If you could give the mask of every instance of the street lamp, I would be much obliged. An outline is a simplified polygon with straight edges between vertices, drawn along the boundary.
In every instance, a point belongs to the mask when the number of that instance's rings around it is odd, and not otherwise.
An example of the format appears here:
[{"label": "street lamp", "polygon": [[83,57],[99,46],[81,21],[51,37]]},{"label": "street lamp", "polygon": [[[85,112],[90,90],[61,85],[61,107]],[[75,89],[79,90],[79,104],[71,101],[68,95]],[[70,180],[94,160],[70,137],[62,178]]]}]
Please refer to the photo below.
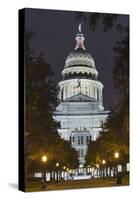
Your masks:
[{"label": "street lamp", "polygon": [[58,182],[58,177],[59,179],[58,175],[59,177],[58,171],[59,163],[57,161],[56,165],[57,169],[57,184]]},{"label": "street lamp", "polygon": [[69,175],[69,168],[67,168],[67,181],[69,177],[68,173]]},{"label": "street lamp", "polygon": [[43,157],[42,155],[42,160],[43,162],[47,162],[47,156],[45,154]]},{"label": "street lamp", "polygon": [[119,157],[119,153],[117,152],[116,151],[114,155],[117,160]]},{"label": "street lamp", "polygon": [[59,167],[59,163],[56,163],[56,166]]},{"label": "street lamp", "polygon": [[106,161],[104,160],[102,160],[102,164],[105,165],[106,163]]},{"label": "street lamp", "polygon": [[96,167],[99,168],[99,164],[96,164]]},{"label": "street lamp", "polygon": [[[106,160],[103,159],[102,162],[103,166],[106,164]],[[105,171],[104,167],[103,168],[103,178],[105,174],[104,169]]]},{"label": "street lamp", "polygon": [[119,157],[119,152],[115,152],[114,155],[114,156],[116,160],[116,173],[113,173],[117,175],[118,173],[117,163],[118,164],[117,162]]},{"label": "street lamp", "polygon": [[96,171],[97,169],[97,179],[99,176],[99,164],[96,164],[96,169],[97,167]]},{"label": "street lamp", "polygon": [[63,177],[65,177],[65,174],[66,166],[63,166]]},{"label": "street lamp", "polygon": [[[43,180],[44,184],[43,182],[43,188],[45,188],[46,176],[46,172],[45,165],[44,166],[44,171],[43,176]],[[47,162],[47,156],[45,155],[42,156],[42,161],[44,164]]]}]

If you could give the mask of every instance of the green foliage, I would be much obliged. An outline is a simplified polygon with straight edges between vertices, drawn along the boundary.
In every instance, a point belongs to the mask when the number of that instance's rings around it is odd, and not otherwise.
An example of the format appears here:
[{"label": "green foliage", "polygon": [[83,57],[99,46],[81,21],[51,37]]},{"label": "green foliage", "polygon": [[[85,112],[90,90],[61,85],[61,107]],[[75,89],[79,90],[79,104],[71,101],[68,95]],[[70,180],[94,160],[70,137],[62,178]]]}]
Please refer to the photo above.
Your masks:
[{"label": "green foliage", "polygon": [[26,117],[25,130],[26,128],[25,141],[25,156],[26,174],[30,174],[33,172],[42,170],[44,168],[44,164],[41,159],[44,154],[46,154],[48,158],[47,162],[47,166],[48,170],[54,169],[56,162],[60,162],[60,165],[64,165],[72,167],[77,167],[78,164],[77,153],[71,146],[70,143],[61,139],[57,131],[60,125],[54,120],[52,114],[56,107],[58,103],[57,96],[58,91],[53,80],[53,73],[51,69],[49,64],[47,63],[43,54],[37,55],[30,47],[30,43],[33,36],[32,32],[26,32],[25,39],[25,53],[26,51],[25,60],[25,95],[25,103],[26,107],[25,113]]},{"label": "green foliage", "polygon": [[122,25],[117,25],[117,30],[119,34],[119,36],[117,40],[113,49],[115,53],[114,65],[113,70],[113,75],[114,87],[118,89],[121,95],[124,97],[124,95],[128,96],[129,94],[129,28],[127,27],[122,27]]},{"label": "green foliage", "polygon": [[117,104],[114,111],[112,110],[105,124],[103,124],[102,129],[99,137],[95,142],[91,142],[88,146],[88,150],[86,156],[87,165],[88,163],[95,167],[96,163],[102,164],[102,159],[106,160],[107,165],[112,165],[117,161],[114,157],[114,152],[119,152],[120,156],[119,159],[119,163],[124,163],[129,162],[129,27],[124,27],[116,22],[119,15],[109,14],[105,14],[93,13],[89,14],[85,13],[80,13],[78,16],[79,19],[83,18],[89,25],[92,31],[96,31],[95,30],[99,23],[102,23],[104,32],[109,31],[112,27],[117,33],[117,38],[113,48],[114,54],[114,61],[112,75],[114,87],[117,91],[118,95],[118,99]]},{"label": "green foliage", "polygon": [[77,20],[83,20],[88,24],[90,29],[93,31],[95,31],[97,27],[99,24],[103,25],[103,31],[106,32],[110,30],[111,30],[111,29],[114,25],[115,22],[119,15],[115,14],[98,13],[79,12],[75,13],[77,14],[76,17]]}]

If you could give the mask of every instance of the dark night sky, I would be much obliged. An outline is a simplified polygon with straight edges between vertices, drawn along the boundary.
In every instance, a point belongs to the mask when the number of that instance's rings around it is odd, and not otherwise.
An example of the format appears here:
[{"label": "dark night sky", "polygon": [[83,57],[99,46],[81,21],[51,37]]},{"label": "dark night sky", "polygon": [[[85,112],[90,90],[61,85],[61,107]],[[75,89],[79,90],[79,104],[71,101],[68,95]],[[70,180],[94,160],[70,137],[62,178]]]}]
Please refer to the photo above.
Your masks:
[{"label": "dark night sky", "polygon": [[[46,61],[50,63],[52,68],[55,73],[55,79],[57,83],[61,78],[61,72],[64,66],[65,60],[69,53],[74,50],[75,44],[75,37],[78,30],[78,25],[81,21],[75,19],[76,15],[75,12],[51,10],[35,9],[26,9],[26,29],[35,32],[31,45],[35,52],[39,53],[44,52],[46,59]],[[104,103],[105,107],[114,106],[117,98],[116,92],[113,88],[112,78],[113,52],[112,48],[116,39],[117,34],[114,28],[106,33],[103,32],[103,27],[100,23],[94,32],[90,31],[88,24],[83,21],[82,31],[84,35],[85,39],[85,46],[87,50],[93,57],[95,61],[96,67],[99,73],[99,78],[104,85]],[[128,15],[120,15],[116,22],[123,24],[128,24]]]}]

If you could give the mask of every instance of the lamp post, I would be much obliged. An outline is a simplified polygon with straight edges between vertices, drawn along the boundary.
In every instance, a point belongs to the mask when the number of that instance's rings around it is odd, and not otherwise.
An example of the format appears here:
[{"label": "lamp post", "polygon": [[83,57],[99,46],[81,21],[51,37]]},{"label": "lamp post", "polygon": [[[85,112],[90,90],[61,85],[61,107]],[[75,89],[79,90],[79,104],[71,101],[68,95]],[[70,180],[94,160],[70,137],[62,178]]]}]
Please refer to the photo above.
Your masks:
[{"label": "lamp post", "polygon": [[44,155],[42,157],[42,162],[44,163],[44,167],[43,178],[43,188],[45,188],[46,178],[46,168],[45,164],[47,161],[47,157],[48,156]]},{"label": "lamp post", "polygon": [[117,185],[121,184],[122,180],[121,172],[120,174],[118,171],[118,162],[119,154],[120,153],[116,152],[115,151],[114,156],[116,160],[116,175],[115,173],[116,179],[116,184],[119,184]]},{"label": "lamp post", "polygon": [[102,161],[103,167],[103,178],[105,176],[104,169],[105,163],[106,165],[106,160],[103,159]]},{"label": "lamp post", "polygon": [[47,156],[45,155],[43,156],[42,157],[42,161],[45,162],[47,161]]},{"label": "lamp post", "polygon": [[65,178],[65,174],[66,166],[63,166],[63,178]]},{"label": "lamp post", "polygon": [[67,181],[69,177],[69,168],[67,168]]},{"label": "lamp post", "polygon": [[118,173],[118,168],[117,164],[118,164],[119,153],[117,152],[115,152],[114,155],[116,162],[115,173],[116,171],[115,175],[119,174]]},{"label": "lamp post", "polygon": [[57,161],[56,165],[57,169],[57,184],[58,182],[58,177],[59,179],[58,175],[59,177],[58,171],[59,163]]},{"label": "lamp post", "polygon": [[63,168],[63,179],[65,179],[65,175],[66,167],[65,165]]},{"label": "lamp post", "polygon": [[99,164],[96,164],[97,172],[97,179],[99,176]]}]

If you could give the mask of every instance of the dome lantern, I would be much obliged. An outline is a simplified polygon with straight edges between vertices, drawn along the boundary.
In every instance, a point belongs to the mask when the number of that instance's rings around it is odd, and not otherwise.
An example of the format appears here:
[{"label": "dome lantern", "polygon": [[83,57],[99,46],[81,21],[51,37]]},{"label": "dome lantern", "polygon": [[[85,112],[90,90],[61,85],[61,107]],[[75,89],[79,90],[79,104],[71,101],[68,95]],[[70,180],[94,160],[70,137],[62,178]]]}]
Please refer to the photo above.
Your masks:
[{"label": "dome lantern", "polygon": [[80,48],[84,50],[86,50],[84,44],[84,39],[85,41],[84,35],[83,35],[81,30],[82,24],[83,23],[79,24],[78,29],[79,33],[78,31],[78,35],[77,33],[75,40],[76,38],[76,45],[75,50]]},{"label": "dome lantern", "polygon": [[78,27],[78,32],[75,38],[76,40],[76,46],[72,52],[70,52],[66,59],[64,68],[62,72],[63,80],[74,79],[78,79],[76,78],[83,79],[90,79],[97,80],[98,76],[98,71],[97,71],[95,66],[95,62],[93,58],[90,53],[88,53],[84,45],[84,41],[85,39],[81,29],[82,25],[83,24],[79,24]]}]

